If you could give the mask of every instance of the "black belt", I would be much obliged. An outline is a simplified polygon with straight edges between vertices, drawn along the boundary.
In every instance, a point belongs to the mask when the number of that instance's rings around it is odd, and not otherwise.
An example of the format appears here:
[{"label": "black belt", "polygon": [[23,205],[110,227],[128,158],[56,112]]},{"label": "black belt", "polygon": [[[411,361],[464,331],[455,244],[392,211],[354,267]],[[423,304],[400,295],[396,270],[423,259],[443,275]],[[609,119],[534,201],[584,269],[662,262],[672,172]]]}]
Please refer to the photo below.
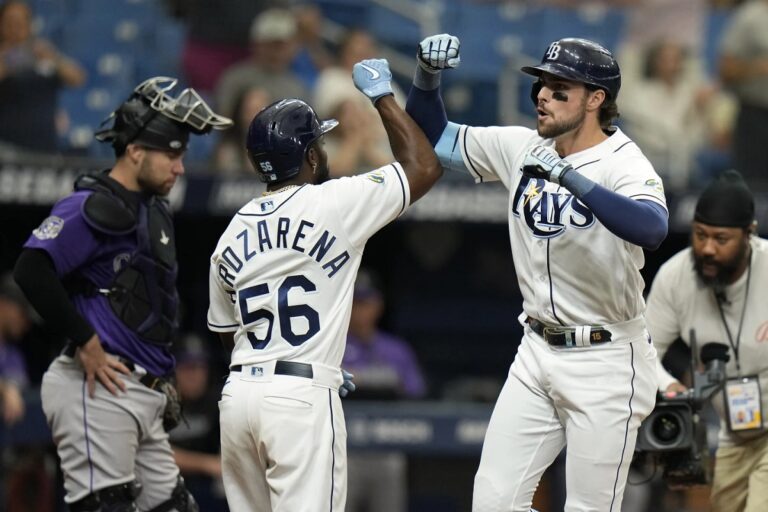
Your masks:
[{"label": "black belt", "polygon": [[[577,346],[574,337],[576,329],[571,327],[557,326],[550,326],[532,317],[527,317],[526,321],[533,331],[542,337],[549,344],[555,346],[560,346],[573,347]],[[612,337],[611,332],[601,327],[591,327],[589,337],[591,345],[597,345],[610,342]]]},{"label": "black belt", "polygon": [[[147,372],[139,378],[140,383],[153,390],[157,390],[163,383],[170,382],[169,380],[155,375]],[[63,355],[74,358],[78,347],[72,343],[67,343],[61,353]],[[123,357],[118,357],[118,360],[122,363],[132,372],[136,371],[135,363]]]},{"label": "black belt", "polygon": [[[274,374],[307,378],[312,379],[313,377],[313,370],[311,364],[291,361],[277,361],[275,364]],[[234,365],[230,367],[230,372],[240,372],[243,365]]]}]

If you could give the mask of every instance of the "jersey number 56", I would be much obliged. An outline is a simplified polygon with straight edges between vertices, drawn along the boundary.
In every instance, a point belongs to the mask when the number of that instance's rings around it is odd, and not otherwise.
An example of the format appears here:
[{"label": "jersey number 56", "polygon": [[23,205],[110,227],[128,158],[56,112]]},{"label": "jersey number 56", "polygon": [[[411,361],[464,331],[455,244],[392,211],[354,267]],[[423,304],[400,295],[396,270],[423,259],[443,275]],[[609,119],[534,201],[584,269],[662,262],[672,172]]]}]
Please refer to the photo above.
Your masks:
[{"label": "jersey number 56", "polygon": [[[288,293],[293,288],[300,288],[306,292],[316,292],[316,285],[303,275],[288,276],[278,289],[278,304],[277,313],[282,337],[293,346],[299,346],[316,334],[320,328],[320,322],[318,312],[306,304],[288,305]],[[254,332],[248,331],[247,336],[254,349],[263,349],[271,340],[275,316],[272,312],[264,308],[249,312],[247,301],[251,298],[269,294],[270,292],[268,284],[264,283],[244,288],[238,292],[238,300],[243,325],[246,326],[265,319],[268,323],[266,334],[263,339],[259,339]],[[301,317],[305,318],[309,327],[305,333],[297,334],[293,332],[291,319]]]}]

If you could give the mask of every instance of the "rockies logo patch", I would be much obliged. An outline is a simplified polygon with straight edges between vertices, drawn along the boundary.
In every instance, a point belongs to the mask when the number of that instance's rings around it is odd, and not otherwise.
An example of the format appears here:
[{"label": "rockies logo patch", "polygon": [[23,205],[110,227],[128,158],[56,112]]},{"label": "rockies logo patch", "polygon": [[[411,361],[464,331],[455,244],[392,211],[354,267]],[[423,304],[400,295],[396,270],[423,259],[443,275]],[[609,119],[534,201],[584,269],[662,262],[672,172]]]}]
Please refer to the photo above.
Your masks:
[{"label": "rockies logo patch", "polygon": [[33,235],[40,240],[52,239],[57,237],[64,225],[65,221],[61,218],[57,216],[50,216],[44,220],[39,227],[33,230]]}]

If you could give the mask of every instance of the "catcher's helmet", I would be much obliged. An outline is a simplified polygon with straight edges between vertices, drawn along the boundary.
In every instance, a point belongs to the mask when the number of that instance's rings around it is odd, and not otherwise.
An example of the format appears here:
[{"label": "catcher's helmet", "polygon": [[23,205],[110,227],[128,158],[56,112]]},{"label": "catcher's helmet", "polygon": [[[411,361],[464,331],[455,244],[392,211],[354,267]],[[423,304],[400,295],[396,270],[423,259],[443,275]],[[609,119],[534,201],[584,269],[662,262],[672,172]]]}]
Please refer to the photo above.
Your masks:
[{"label": "catcher's helmet", "polygon": [[102,124],[112,121],[112,125],[95,133],[97,140],[111,143],[118,156],[122,155],[129,143],[139,144],[146,147],[161,150],[181,151],[186,150],[190,133],[198,135],[207,133],[214,129],[218,130],[228,128],[234,123],[229,119],[215,114],[194,89],[186,88],[175,97],[170,93],[177,83],[177,79],[166,77],[154,77],[143,82],[136,87],[128,99],[121,104]]},{"label": "catcher's helmet", "polygon": [[320,121],[315,112],[307,103],[298,99],[283,99],[272,104],[264,109],[252,120],[247,134],[246,147],[251,162],[263,182],[270,183],[280,182],[293,177],[299,173],[307,150],[315,140],[339,124],[335,119]]},{"label": "catcher's helmet", "polygon": [[[525,73],[539,77],[545,72],[565,79],[581,82],[605,90],[609,98],[615,101],[618,95],[621,84],[621,76],[618,64],[609,50],[592,41],[578,38],[565,38],[551,43],[542,58],[541,64],[537,66],[526,66],[520,69]],[[534,96],[534,103],[537,102]]]}]

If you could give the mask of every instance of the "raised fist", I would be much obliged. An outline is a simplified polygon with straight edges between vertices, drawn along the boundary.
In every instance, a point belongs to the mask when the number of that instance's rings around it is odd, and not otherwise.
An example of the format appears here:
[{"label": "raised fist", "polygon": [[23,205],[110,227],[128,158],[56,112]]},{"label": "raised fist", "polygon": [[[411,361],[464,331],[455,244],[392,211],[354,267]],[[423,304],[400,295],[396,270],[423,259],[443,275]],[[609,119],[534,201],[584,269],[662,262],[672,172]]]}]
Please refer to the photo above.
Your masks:
[{"label": "raised fist", "polygon": [[439,34],[425,38],[419,44],[417,55],[417,60],[420,66],[427,72],[434,73],[444,69],[452,69],[458,67],[460,63],[459,48],[460,50],[460,42],[457,37],[447,34]]},{"label": "raised fist", "polygon": [[383,59],[366,59],[355,64],[353,68],[353,81],[356,87],[374,103],[380,98],[384,96],[393,94],[391,83],[392,75],[387,60]]}]

